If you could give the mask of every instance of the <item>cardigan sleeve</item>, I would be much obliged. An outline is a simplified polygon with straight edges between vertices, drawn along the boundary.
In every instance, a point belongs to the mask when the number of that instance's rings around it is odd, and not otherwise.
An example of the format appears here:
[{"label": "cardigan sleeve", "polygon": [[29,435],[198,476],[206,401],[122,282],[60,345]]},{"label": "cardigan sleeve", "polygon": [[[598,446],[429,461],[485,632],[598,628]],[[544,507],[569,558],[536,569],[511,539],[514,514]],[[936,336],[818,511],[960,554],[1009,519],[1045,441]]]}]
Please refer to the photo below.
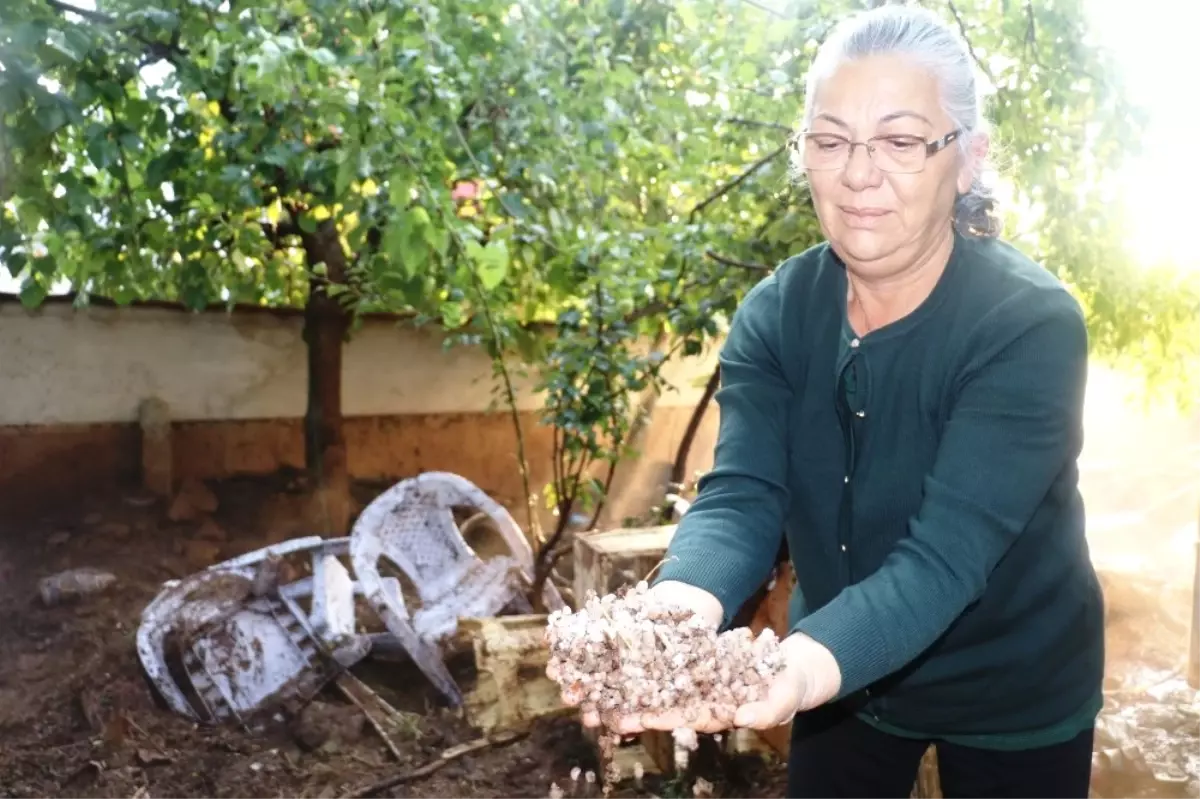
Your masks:
[{"label": "cardigan sleeve", "polygon": [[1062,289],[1036,288],[1015,295],[993,310],[977,327],[959,361],[955,394],[930,473],[924,478],[922,502],[908,524],[909,531],[873,574],[845,589],[794,627],[831,650],[842,672],[841,697],[857,691],[907,664],[935,642],[967,607],[982,594],[994,567],[1042,507],[1058,477],[1073,465],[1081,447],[1082,410],[1087,368],[1087,335],[1084,319],[1074,299]]},{"label": "cardigan sleeve", "polygon": [[715,397],[719,407],[720,422],[713,469],[700,480],[698,497],[679,523],[656,582],[673,580],[691,584],[712,593],[722,603],[724,627],[769,575],[782,539],[783,522],[788,500],[788,415],[793,395],[779,362],[780,299],[776,276],[770,276],[753,288],[736,312],[720,356],[721,386]]}]

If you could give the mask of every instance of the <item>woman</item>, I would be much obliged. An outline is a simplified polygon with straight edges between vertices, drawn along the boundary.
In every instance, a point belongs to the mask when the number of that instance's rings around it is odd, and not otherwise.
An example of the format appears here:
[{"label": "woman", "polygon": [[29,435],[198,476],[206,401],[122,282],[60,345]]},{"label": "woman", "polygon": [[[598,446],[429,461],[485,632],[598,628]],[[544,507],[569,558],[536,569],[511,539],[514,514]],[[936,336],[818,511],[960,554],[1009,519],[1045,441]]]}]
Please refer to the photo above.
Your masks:
[{"label": "woman", "polygon": [[[663,601],[685,604],[714,624],[726,623],[768,574],[783,534],[798,577],[785,670],[764,701],[738,708],[733,726],[767,728],[794,718],[789,783],[790,796],[908,796],[924,749],[935,741],[946,796],[1087,796],[1094,720],[1101,705],[1103,658],[1102,597],[1088,556],[1077,470],[1088,349],[1084,320],[1076,302],[1053,276],[997,238],[980,178],[988,148],[970,55],[963,41],[924,9],[887,6],[847,20],[823,45],[808,76],[804,128],[792,158],[805,171],[826,243],[793,258],[751,291],[736,315],[721,356],[720,431],[714,466],[681,523],[652,594]],[[624,719],[624,732],[698,725],[667,714]],[[730,720],[708,718],[697,728],[715,732]]]}]

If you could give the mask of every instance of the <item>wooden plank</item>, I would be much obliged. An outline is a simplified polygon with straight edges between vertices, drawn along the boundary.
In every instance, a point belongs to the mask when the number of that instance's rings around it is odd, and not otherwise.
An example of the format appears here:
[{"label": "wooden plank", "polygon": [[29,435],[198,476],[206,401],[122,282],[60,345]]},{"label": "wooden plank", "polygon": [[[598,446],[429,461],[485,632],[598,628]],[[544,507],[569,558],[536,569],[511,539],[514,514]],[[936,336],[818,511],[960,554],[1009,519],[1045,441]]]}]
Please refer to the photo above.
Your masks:
[{"label": "wooden plank", "polygon": [[926,751],[920,764],[918,775],[911,793],[911,799],[942,799],[943,794],[941,790],[936,747],[931,745]]},{"label": "wooden plank", "polygon": [[[645,578],[663,559],[676,528],[675,524],[648,528],[629,528],[580,534],[574,540],[574,594],[578,603],[582,603],[591,591],[599,595],[611,593]],[[657,772],[670,775],[674,770],[674,741],[669,733],[655,731],[643,733],[638,739]]]},{"label": "wooden plank", "polygon": [[661,556],[667,549],[676,529],[677,525],[665,525],[649,528],[629,528],[585,534],[581,536],[585,541],[587,546],[596,551],[608,554],[614,554],[630,557],[648,554],[657,554]]},{"label": "wooden plank", "polygon": [[548,653],[544,638],[547,616],[539,614],[461,619],[456,637],[470,639],[473,648],[477,673],[475,684],[464,696],[467,721],[487,734],[499,731],[517,731],[525,729],[536,719],[554,715],[571,713],[575,710],[562,705],[560,687],[545,675]]}]

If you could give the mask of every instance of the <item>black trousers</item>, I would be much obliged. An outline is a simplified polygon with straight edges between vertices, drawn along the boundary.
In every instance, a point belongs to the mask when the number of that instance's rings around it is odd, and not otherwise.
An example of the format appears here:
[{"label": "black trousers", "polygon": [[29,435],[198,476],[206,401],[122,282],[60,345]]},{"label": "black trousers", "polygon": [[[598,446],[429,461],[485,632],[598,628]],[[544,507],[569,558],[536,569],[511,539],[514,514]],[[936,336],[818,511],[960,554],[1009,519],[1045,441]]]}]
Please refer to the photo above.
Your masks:
[{"label": "black trousers", "polygon": [[788,798],[797,799],[812,797],[894,797],[904,799],[910,796],[922,756],[931,742],[936,745],[942,794],[948,799],[959,797],[1000,797],[1084,799],[1088,796],[1094,732],[1090,728],[1071,741],[1042,748],[1018,751],[986,750],[942,742],[899,737],[878,730],[834,704],[795,716],[788,769]]}]

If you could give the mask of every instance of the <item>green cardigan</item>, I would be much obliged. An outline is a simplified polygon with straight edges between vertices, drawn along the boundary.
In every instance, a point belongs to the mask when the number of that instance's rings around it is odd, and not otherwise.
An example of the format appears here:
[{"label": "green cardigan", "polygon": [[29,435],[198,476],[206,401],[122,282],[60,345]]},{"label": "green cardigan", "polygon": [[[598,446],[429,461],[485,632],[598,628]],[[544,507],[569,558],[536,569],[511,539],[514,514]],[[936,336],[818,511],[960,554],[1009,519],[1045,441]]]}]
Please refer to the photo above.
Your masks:
[{"label": "green cardigan", "polygon": [[793,627],[828,647],[841,667],[842,701],[888,732],[1000,748],[1025,748],[1068,740],[1092,724],[1100,707],[1104,657],[1102,596],[1088,553],[1076,461],[1082,446],[1082,411],[1087,365],[1087,333],[1079,306],[1056,278],[1004,242],[956,235],[952,258],[931,295],[909,316],[858,338],[846,319],[847,276],[844,266],[827,244],[790,259],[751,291],[735,316],[721,355],[720,428],[713,470],[702,479],[697,499],[681,521],[657,581],[680,580],[714,593],[730,619],[767,576],[784,534],[799,582],[791,609]]}]

